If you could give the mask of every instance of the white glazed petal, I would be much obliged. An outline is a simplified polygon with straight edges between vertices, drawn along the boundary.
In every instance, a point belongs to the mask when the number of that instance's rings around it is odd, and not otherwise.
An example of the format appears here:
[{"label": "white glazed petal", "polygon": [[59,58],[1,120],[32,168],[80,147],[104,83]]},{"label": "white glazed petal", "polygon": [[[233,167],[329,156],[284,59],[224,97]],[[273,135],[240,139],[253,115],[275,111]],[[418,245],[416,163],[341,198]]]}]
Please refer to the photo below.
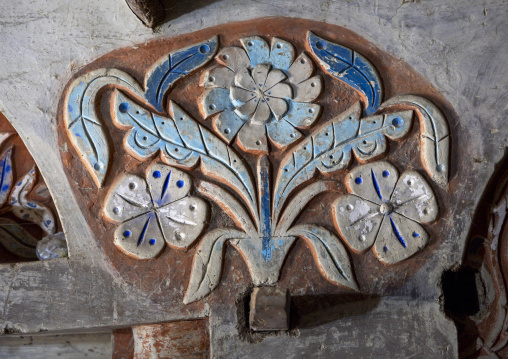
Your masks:
[{"label": "white glazed petal", "polygon": [[269,71],[270,71],[270,66],[266,64],[258,64],[252,71],[252,77],[256,85],[259,89],[263,88],[267,79]]},{"label": "white glazed petal", "polygon": [[281,118],[287,111],[288,109],[288,105],[286,101],[282,99],[273,97],[266,97],[266,102],[268,105],[273,114],[276,118],[277,120]]},{"label": "white glazed petal", "polygon": [[138,259],[148,259],[156,257],[164,247],[164,240],[158,223],[154,213],[150,212],[144,215],[139,216],[119,225],[114,234],[114,244],[123,252],[129,256]]},{"label": "white glazed petal", "polygon": [[347,175],[346,180],[347,185],[351,192],[364,199],[379,204],[389,201],[398,178],[398,171],[393,165],[386,161],[379,161],[373,163],[359,166],[354,169]]},{"label": "white glazed petal", "polygon": [[201,86],[208,88],[213,88],[217,87],[222,88],[229,88],[233,84],[235,76],[235,72],[226,67],[219,66],[205,72],[201,79]]},{"label": "white glazed petal", "polygon": [[240,71],[239,71],[235,77],[234,84],[239,87],[249,91],[254,91],[258,88],[257,87],[254,81],[250,72],[247,68],[244,69]]},{"label": "white glazed petal", "polygon": [[175,248],[181,249],[188,248],[194,242],[204,229],[208,216],[209,207],[205,201],[197,197],[192,196],[186,197],[159,209],[158,214],[158,218],[160,223],[164,238],[167,244]]},{"label": "white glazed petal", "polygon": [[271,43],[271,48],[269,62],[274,67],[278,69],[287,70],[293,62],[295,55],[295,53],[293,45],[286,41],[279,38],[273,37]]},{"label": "white glazed petal", "polygon": [[216,56],[217,62],[227,67],[233,71],[237,72],[249,66],[250,62],[249,58],[246,53],[242,48],[238,47],[226,47],[221,50]]},{"label": "white glazed petal", "polygon": [[283,71],[276,69],[272,69],[268,74],[265,82],[263,87],[263,91],[266,91],[270,89],[274,86],[282,81],[286,78],[286,76]]},{"label": "white glazed petal", "polygon": [[190,191],[192,185],[192,181],[190,176],[184,172],[172,167],[161,164],[155,163],[147,168],[146,175],[147,181],[154,206],[157,208],[176,201],[186,196]]},{"label": "white glazed petal", "polygon": [[152,208],[152,201],[145,180],[140,177],[129,174],[122,177],[110,190],[107,196],[104,208],[104,213],[107,218],[116,222],[123,222],[147,212]]},{"label": "white glazed petal", "polygon": [[270,139],[274,145],[280,149],[284,149],[292,143],[297,140],[303,135],[283,119],[279,121],[275,120],[266,125],[267,129],[267,133]]},{"label": "white glazed petal", "polygon": [[288,99],[292,98],[292,88],[288,84],[280,83],[272,87],[272,88],[265,92],[265,95],[271,97],[284,98]]},{"label": "white glazed petal", "polygon": [[295,61],[291,66],[288,71],[288,79],[291,83],[296,85],[308,79],[312,74],[314,67],[312,60],[303,52]]},{"label": "white glazed petal", "polygon": [[239,106],[255,98],[255,94],[252,92],[239,87],[232,86],[231,89],[230,94],[232,102],[235,106]]},{"label": "white glazed petal", "polygon": [[251,65],[254,67],[259,64],[263,64],[268,62],[269,58],[270,48],[266,41],[260,37],[256,36],[246,37],[240,40],[250,60]]},{"label": "white glazed petal", "polygon": [[268,150],[266,134],[266,130],[264,125],[259,125],[248,122],[242,127],[238,133],[237,138],[237,142],[239,147],[243,150],[247,152],[254,153],[266,153]]},{"label": "white glazed petal", "polygon": [[406,171],[401,176],[392,194],[391,201],[396,207],[394,211],[419,223],[428,223],[433,221],[437,218],[438,212],[438,207],[436,199],[432,189],[422,175],[415,171]]},{"label": "white glazed petal", "polygon": [[212,125],[216,133],[223,138],[226,142],[230,143],[232,139],[233,139],[245,122],[234,112],[229,110],[226,110],[215,116],[212,121]]},{"label": "white glazed petal", "polygon": [[259,102],[253,116],[252,117],[250,121],[251,124],[258,125],[263,125],[267,123],[271,115],[271,111],[268,105],[264,99],[263,99],[259,101]]},{"label": "white glazed petal", "polygon": [[428,235],[422,227],[417,223],[395,213],[383,217],[384,218],[375,242],[374,251],[379,260],[388,264],[393,264],[408,258],[413,255],[424,247],[429,239]]},{"label": "white glazed petal", "polygon": [[257,108],[259,102],[257,98],[254,98],[235,109],[235,111],[240,117],[247,118],[254,113]]},{"label": "white glazed petal", "polygon": [[295,91],[294,101],[299,102],[311,102],[315,100],[320,94],[323,86],[321,76],[317,75],[301,83],[296,86]]},{"label": "white glazed petal", "polygon": [[355,195],[344,195],[334,202],[332,206],[334,221],[336,227],[338,231],[352,250],[358,253],[363,252],[373,245],[384,217],[379,211],[379,206],[371,202],[366,201]]}]

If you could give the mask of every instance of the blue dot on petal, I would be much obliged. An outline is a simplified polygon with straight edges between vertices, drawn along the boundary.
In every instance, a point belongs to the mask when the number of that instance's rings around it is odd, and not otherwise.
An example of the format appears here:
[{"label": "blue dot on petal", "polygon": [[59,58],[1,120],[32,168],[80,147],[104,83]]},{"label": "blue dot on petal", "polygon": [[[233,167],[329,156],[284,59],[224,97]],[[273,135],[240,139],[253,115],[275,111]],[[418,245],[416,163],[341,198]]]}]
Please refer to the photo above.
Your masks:
[{"label": "blue dot on petal", "polygon": [[396,128],[400,128],[403,125],[404,121],[399,117],[395,117],[392,121],[392,125],[396,127]]},{"label": "blue dot on petal", "polygon": [[124,102],[119,105],[119,111],[122,113],[127,113],[129,111],[130,107],[130,105],[128,103]]},{"label": "blue dot on petal", "polygon": [[390,249],[386,246],[384,246],[383,249],[384,252],[388,252],[389,250]]},{"label": "blue dot on petal", "polygon": [[48,226],[53,222],[50,220],[46,220],[45,223],[46,226]]},{"label": "blue dot on petal", "polygon": [[178,188],[182,188],[184,185],[184,181],[180,180],[179,179],[176,183],[176,184]]},{"label": "blue dot on petal", "polygon": [[413,232],[412,235],[414,238],[419,237],[419,233],[415,232]]},{"label": "blue dot on petal", "polygon": [[387,177],[388,177],[390,173],[389,172],[388,170],[384,170],[382,173],[382,176],[386,178]]},{"label": "blue dot on petal", "polygon": [[199,51],[200,53],[205,54],[209,52],[210,51],[210,47],[209,46],[205,44],[205,45],[200,46]]},{"label": "blue dot on petal", "polygon": [[152,239],[149,240],[149,244],[152,245],[154,245],[156,242],[156,240],[152,238]]},{"label": "blue dot on petal", "polygon": [[325,48],[325,43],[322,41],[317,41],[316,44],[316,48],[320,50]]},{"label": "blue dot on petal", "polygon": [[11,170],[11,166],[7,165],[5,169],[6,172],[9,172]]},{"label": "blue dot on petal", "polygon": [[153,173],[153,177],[156,178],[160,178],[161,176],[161,172],[157,170],[158,171],[154,171]]},{"label": "blue dot on petal", "polygon": [[5,185],[2,187],[2,191],[7,191],[9,189],[9,185]]},{"label": "blue dot on petal", "polygon": [[126,237],[130,237],[131,235],[131,231],[127,230],[123,232],[123,236]]},{"label": "blue dot on petal", "polygon": [[361,184],[362,182],[362,178],[361,177],[357,177],[355,180],[356,185],[357,184]]}]

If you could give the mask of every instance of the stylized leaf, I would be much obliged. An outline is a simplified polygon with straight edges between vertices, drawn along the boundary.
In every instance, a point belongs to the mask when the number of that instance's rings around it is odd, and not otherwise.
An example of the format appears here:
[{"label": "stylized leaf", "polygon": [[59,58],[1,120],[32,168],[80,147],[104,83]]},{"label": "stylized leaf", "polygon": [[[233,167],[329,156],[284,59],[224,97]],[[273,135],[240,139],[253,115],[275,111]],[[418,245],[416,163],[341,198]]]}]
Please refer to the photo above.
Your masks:
[{"label": "stylized leaf", "polygon": [[183,301],[185,305],[203,298],[211,292],[219,283],[222,267],[223,257],[225,246],[225,242],[231,239],[235,239],[244,237],[246,233],[230,229],[215,229],[204,236],[201,240],[197,248],[193,263],[191,275],[188,288]]},{"label": "stylized leaf", "polygon": [[364,112],[365,115],[371,115],[377,110],[382,101],[383,95],[381,79],[374,65],[362,55],[348,48],[324,39],[309,31],[307,38],[310,49],[317,60],[324,70],[334,77],[349,84],[364,95],[367,101]]},{"label": "stylized leaf", "polygon": [[163,102],[164,96],[175,82],[206,63],[213,57],[217,50],[218,46],[218,37],[215,36],[205,41],[185,48],[177,50],[166,55],[157,61],[148,72],[145,81],[146,92],[144,96],[149,103],[151,104],[160,112],[164,112]]},{"label": "stylized leaf", "polygon": [[186,168],[192,168],[200,161],[203,172],[207,175],[220,181],[236,190],[241,197],[245,200],[252,215],[258,220],[255,192],[252,178],[246,164],[235,151],[216,136],[188,115],[178,106],[170,101],[170,117],[165,117],[154,114],[138,105],[119,92],[115,95],[113,117],[115,122],[121,126],[132,127],[128,134],[125,142],[128,149],[133,155],[141,159],[149,158],[160,150],[164,161],[171,165]]},{"label": "stylized leaf", "polygon": [[380,109],[385,109],[393,106],[402,105],[411,107],[416,109],[419,115],[421,130],[421,158],[427,172],[432,179],[442,187],[446,187],[448,183],[449,169],[449,156],[450,150],[448,125],[445,117],[438,107],[428,100],[418,96],[406,95],[393,98],[383,103]]},{"label": "stylized leaf", "polygon": [[49,208],[39,203],[28,199],[27,196],[34,186],[35,180],[35,166],[17,183],[12,192],[11,197],[11,204],[13,208],[12,212],[19,218],[25,220],[33,222],[39,225],[46,234],[54,234],[55,230],[55,222],[53,214]]},{"label": "stylized leaf", "polygon": [[7,200],[10,191],[12,187],[13,180],[12,159],[12,147],[5,151],[0,158],[0,207],[4,205]]},{"label": "stylized leaf", "polygon": [[326,278],[331,282],[342,285],[357,291],[359,290],[358,286],[354,278],[353,271],[347,251],[341,243],[339,238],[331,232],[321,227],[314,225],[297,225],[288,231],[288,235],[298,236],[306,240],[309,245],[310,245],[317,263]]},{"label": "stylized leaf", "polygon": [[349,165],[352,151],[360,162],[364,162],[386,152],[386,137],[393,139],[401,138],[408,133],[412,122],[412,111],[404,111],[396,113],[379,115],[359,119],[361,108],[359,102],[349,109],[331,121],[316,129],[302,142],[288,153],[281,162],[275,186],[274,209],[274,220],[278,220],[281,209],[291,192],[299,185],[311,179],[318,171],[322,173],[332,173],[345,168]]},{"label": "stylized leaf", "polygon": [[0,218],[0,242],[5,249],[12,253],[21,257],[33,259],[37,258],[36,253],[36,247],[38,240],[35,238],[28,232],[21,227],[21,225],[12,220],[4,218]]},{"label": "stylized leaf", "polygon": [[143,92],[136,80],[129,75],[122,71],[114,69],[100,69],[90,72],[74,80],[66,95],[64,103],[64,118],[69,137],[73,145],[81,156],[83,161],[92,175],[98,187],[102,186],[109,165],[110,151],[102,121],[96,111],[96,105],[97,97],[102,89],[106,86],[111,85],[126,89],[140,95],[140,97]]},{"label": "stylized leaf", "polygon": [[204,181],[199,181],[196,187],[197,191],[202,195],[207,197],[217,203],[233,220],[238,227],[248,233],[256,233],[255,227],[246,211],[238,200],[224,189],[212,183]]}]

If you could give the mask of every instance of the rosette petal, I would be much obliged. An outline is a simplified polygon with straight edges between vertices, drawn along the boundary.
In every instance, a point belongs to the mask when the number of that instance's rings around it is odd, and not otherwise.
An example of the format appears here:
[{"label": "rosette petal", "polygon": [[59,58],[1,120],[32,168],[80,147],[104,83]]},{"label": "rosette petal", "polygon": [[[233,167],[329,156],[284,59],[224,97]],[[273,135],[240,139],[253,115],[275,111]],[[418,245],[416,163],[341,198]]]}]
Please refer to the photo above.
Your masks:
[{"label": "rosette petal", "polygon": [[357,167],[348,174],[346,180],[347,187],[349,188],[350,192],[366,200],[380,205],[390,199],[396,184],[398,177],[398,171],[391,163],[384,161],[374,162],[374,163]]},{"label": "rosette petal", "polygon": [[237,142],[240,148],[245,151],[249,152],[260,153],[266,153],[268,150],[265,125],[263,124],[246,123],[239,131],[237,137]]},{"label": "rosette petal", "polygon": [[319,115],[321,110],[321,106],[316,104],[294,102],[290,100],[289,104],[289,108],[288,112],[284,118],[288,122],[295,127],[300,128],[307,128],[311,126],[316,120]]},{"label": "rosette petal", "polygon": [[267,129],[267,133],[271,141],[274,145],[280,149],[284,149],[292,143],[297,140],[302,136],[300,132],[284,120],[278,121],[273,121],[266,125]]},{"label": "rosette petal", "polygon": [[206,224],[208,217],[208,204],[203,200],[197,197],[191,196],[180,199],[159,209],[157,214],[164,238],[167,244],[174,248],[180,249],[189,248],[202,232]]},{"label": "rosette petal", "polygon": [[424,247],[429,239],[428,235],[425,231],[419,224],[396,213],[393,213],[388,216],[384,216],[383,222],[379,231],[374,248],[374,251],[379,260],[388,264],[393,264],[408,258],[413,255]]},{"label": "rosette petal", "polygon": [[272,69],[268,74],[265,82],[263,87],[263,91],[266,91],[270,89],[285,79],[286,79],[286,76],[284,72],[280,70],[276,69]]},{"label": "rosette petal", "polygon": [[252,79],[253,79],[255,83],[257,88],[262,89],[264,86],[268,76],[268,74],[270,70],[270,66],[266,64],[257,64],[252,71]]},{"label": "rosette petal", "polygon": [[428,223],[433,221],[437,218],[438,212],[438,208],[437,201],[430,186],[421,174],[415,171],[406,171],[401,176],[394,190],[391,200],[396,206],[394,211],[405,217],[409,218],[420,223]]},{"label": "rosette petal", "polygon": [[235,106],[241,106],[247,102],[253,99],[254,99],[255,95],[253,91],[246,90],[240,87],[232,86],[231,89],[231,93],[230,93],[232,101]]},{"label": "rosette petal", "polygon": [[238,47],[226,47],[219,52],[216,57],[217,62],[227,67],[234,72],[238,72],[243,69],[249,66],[250,62],[249,58],[246,53],[242,48]]},{"label": "rosette petal", "polygon": [[303,52],[295,61],[288,70],[288,79],[290,83],[297,85],[311,77],[312,73],[313,73],[314,67],[312,60]]},{"label": "rosette petal", "polygon": [[223,111],[227,109],[233,109],[230,97],[230,90],[221,88],[214,88],[205,91],[202,96],[200,102],[200,108],[203,115],[206,118],[216,113]]},{"label": "rosette petal", "polygon": [[299,102],[311,102],[315,100],[321,93],[323,85],[321,76],[317,75],[302,82],[295,87],[295,92],[294,101]]},{"label": "rosette petal", "polygon": [[161,230],[154,213],[148,211],[148,213],[134,218],[121,224],[115,231],[114,236],[114,243],[121,251],[130,256],[137,259],[148,259],[156,257],[160,253],[164,246],[164,241]]},{"label": "rosette petal", "polygon": [[212,121],[212,125],[216,133],[221,137],[228,143],[234,138],[245,122],[234,112],[230,110],[225,110],[214,117]]},{"label": "rosette petal", "polygon": [[119,181],[114,184],[107,197],[104,208],[104,213],[106,217],[115,222],[123,222],[147,212],[152,209],[152,202],[145,180],[137,176],[129,174],[122,177]]},{"label": "rosette petal", "polygon": [[293,62],[295,55],[295,51],[293,45],[286,41],[279,38],[273,37],[271,43],[270,57],[268,61],[273,67],[287,71],[290,66]]},{"label": "rosette petal", "polygon": [[267,103],[263,98],[258,104],[254,113],[250,121],[251,124],[256,125],[263,125],[267,123],[271,115],[271,111]]},{"label": "rosette petal", "polygon": [[252,77],[250,71],[246,68],[236,74],[234,81],[235,86],[239,87],[245,90],[252,91],[256,91],[257,87],[257,86]]},{"label": "rosette petal", "polygon": [[[282,99],[273,97],[266,97],[266,101],[270,109],[277,120],[281,119],[282,116],[286,113],[288,109],[288,105],[286,101]],[[277,121],[272,121],[272,123],[275,122],[279,122]]]},{"label": "rosette petal", "polygon": [[379,211],[379,206],[371,202],[365,200],[355,195],[345,195],[336,200],[332,206],[333,216],[337,229],[348,245],[352,250],[358,253],[363,252],[373,245],[384,217]]},{"label": "rosette petal", "polygon": [[201,78],[200,85],[206,88],[213,88],[217,87],[222,88],[229,88],[234,82],[235,72],[230,69],[226,67],[219,66],[209,70],[205,71]]},{"label": "rosette petal", "polygon": [[292,88],[288,84],[280,83],[275,85],[265,93],[266,96],[271,97],[290,99],[292,98]]},{"label": "rosette petal", "polygon": [[181,199],[189,194],[192,185],[190,176],[184,172],[166,165],[155,163],[147,169],[146,176],[147,182],[151,197],[155,208],[161,207]]},{"label": "rosette petal", "polygon": [[250,64],[254,67],[259,64],[267,63],[270,57],[270,48],[266,41],[260,37],[256,36],[246,37],[240,40],[250,60]]}]

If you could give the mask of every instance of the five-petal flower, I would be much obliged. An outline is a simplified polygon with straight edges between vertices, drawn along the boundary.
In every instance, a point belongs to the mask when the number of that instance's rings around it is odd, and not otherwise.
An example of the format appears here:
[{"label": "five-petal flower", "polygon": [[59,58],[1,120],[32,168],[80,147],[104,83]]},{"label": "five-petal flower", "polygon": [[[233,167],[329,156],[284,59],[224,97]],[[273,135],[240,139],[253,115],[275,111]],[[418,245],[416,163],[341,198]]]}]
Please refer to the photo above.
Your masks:
[{"label": "five-petal flower", "polygon": [[213,119],[213,128],[221,137],[229,143],[237,136],[238,145],[246,152],[266,152],[268,148],[267,136],[277,148],[284,149],[302,136],[298,128],[308,128],[316,120],[320,110],[320,105],[310,103],[321,93],[323,79],[318,75],[311,77],[315,67],[311,60],[304,52],[294,61],[295,53],[293,46],[288,42],[274,37],[270,46],[262,38],[254,36],[240,39],[244,49],[237,47],[227,47],[221,50],[216,57],[217,62],[221,65],[205,72],[202,78],[201,85],[208,89],[203,95],[200,102],[201,110],[205,117],[216,115]]},{"label": "five-petal flower", "polygon": [[146,171],[146,181],[140,177],[128,173],[118,180],[108,194],[104,209],[105,216],[115,222],[121,222],[114,235],[114,243],[126,254],[138,259],[154,258],[162,251],[165,243],[176,249],[184,249],[189,247],[202,232],[207,222],[209,206],[205,201],[197,197],[188,195],[192,185],[190,175],[166,165],[154,163]]},{"label": "five-petal flower", "polygon": [[408,258],[424,247],[429,237],[426,231],[417,223],[429,223],[436,219],[438,212],[437,200],[430,186],[424,178],[417,171],[406,171],[399,177],[397,169],[387,161],[380,161],[360,166],[349,173],[346,180],[347,187],[352,194],[341,196],[333,205],[335,223],[338,230],[349,246],[356,252],[363,252],[374,244],[374,252],[382,262],[392,264]]}]

